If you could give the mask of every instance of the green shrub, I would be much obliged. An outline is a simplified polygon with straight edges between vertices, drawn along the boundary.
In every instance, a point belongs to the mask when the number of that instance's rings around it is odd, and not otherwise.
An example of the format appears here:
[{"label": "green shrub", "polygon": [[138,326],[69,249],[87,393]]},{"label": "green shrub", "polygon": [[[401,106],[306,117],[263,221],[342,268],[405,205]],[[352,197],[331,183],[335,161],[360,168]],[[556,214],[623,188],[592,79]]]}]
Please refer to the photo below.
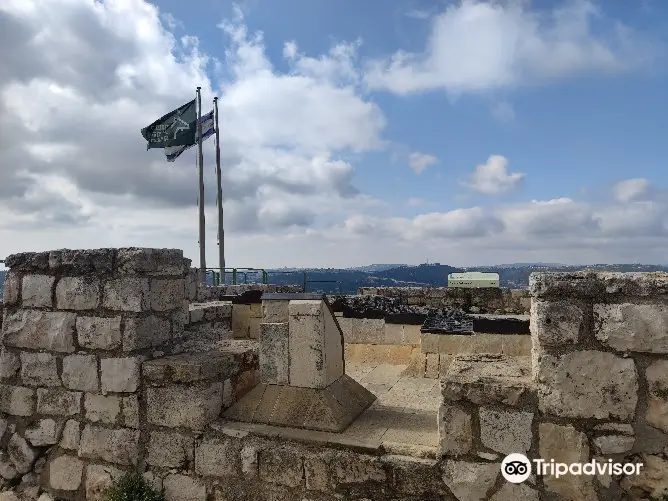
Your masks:
[{"label": "green shrub", "polygon": [[114,484],[105,491],[104,496],[104,501],[164,501],[163,495],[155,491],[142,476],[136,473],[129,473],[117,480]]}]

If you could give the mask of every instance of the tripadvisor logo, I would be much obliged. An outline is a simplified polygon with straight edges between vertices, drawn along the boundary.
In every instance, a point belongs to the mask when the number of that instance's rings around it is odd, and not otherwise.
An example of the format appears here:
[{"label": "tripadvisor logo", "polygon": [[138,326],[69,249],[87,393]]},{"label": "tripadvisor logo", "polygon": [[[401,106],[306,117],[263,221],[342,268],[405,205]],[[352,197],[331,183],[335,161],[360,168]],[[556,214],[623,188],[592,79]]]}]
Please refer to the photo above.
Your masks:
[{"label": "tripadvisor logo", "polygon": [[591,461],[586,463],[559,463],[552,460],[537,459],[529,460],[524,454],[514,453],[505,457],[501,464],[501,471],[504,478],[510,483],[521,483],[527,480],[533,471],[536,475],[543,476],[547,475],[559,478],[568,474],[577,476],[582,475],[586,476],[603,475],[638,475],[643,465],[642,463],[615,463],[610,459],[606,462]]}]

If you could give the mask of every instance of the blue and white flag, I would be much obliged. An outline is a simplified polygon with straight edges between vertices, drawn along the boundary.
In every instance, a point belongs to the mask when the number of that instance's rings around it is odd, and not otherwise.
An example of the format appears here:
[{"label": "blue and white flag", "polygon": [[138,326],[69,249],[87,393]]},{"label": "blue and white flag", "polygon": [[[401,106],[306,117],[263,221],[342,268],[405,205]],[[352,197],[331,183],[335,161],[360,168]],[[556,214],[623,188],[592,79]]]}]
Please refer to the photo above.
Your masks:
[{"label": "blue and white flag", "polygon": [[[215,133],[214,122],[214,113],[213,110],[201,117],[202,129],[202,141],[205,141],[209,137]],[[185,151],[195,145],[188,145],[182,146],[165,147],[164,150],[168,162],[173,162]]]}]

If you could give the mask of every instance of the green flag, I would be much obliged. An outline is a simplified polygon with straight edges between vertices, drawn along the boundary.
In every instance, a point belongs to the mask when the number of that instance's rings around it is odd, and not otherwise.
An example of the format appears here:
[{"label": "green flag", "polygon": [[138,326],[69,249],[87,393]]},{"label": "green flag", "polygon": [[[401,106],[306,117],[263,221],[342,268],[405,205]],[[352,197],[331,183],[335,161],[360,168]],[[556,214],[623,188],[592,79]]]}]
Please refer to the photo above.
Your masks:
[{"label": "green flag", "polygon": [[196,144],[197,122],[197,116],[196,101],[193,100],[167,114],[141,130],[141,134],[148,142],[147,149],[156,148],[164,148],[176,146],[190,146]]}]

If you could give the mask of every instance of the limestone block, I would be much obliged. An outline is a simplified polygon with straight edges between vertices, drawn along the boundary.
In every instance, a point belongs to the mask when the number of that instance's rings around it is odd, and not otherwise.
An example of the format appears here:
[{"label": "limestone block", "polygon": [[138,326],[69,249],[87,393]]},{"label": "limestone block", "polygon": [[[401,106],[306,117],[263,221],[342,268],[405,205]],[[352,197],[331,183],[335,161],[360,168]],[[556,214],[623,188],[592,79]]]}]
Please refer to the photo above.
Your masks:
[{"label": "limestone block", "polygon": [[123,412],[123,423],[126,427],[135,428],[139,428],[139,404],[137,395],[130,395],[122,398]]},{"label": "limestone block", "polygon": [[68,491],[76,491],[81,485],[84,463],[74,456],[62,455],[51,461],[49,469],[50,486],[54,489]]},{"label": "limestone block", "polygon": [[86,467],[86,473],[85,492],[87,501],[104,501],[105,497],[105,490],[112,486],[114,482],[122,477],[126,472],[112,466],[91,464]]},{"label": "limestone block", "polygon": [[668,461],[661,456],[653,455],[643,454],[634,462],[643,464],[639,475],[629,475],[624,477],[620,483],[622,488],[628,493],[633,495],[632,499],[662,499],[668,491]]},{"label": "limestone block", "polygon": [[320,317],[323,313],[324,303],[319,299],[317,300],[290,300],[288,307],[288,312],[289,316],[315,316]]},{"label": "limestone block", "polygon": [[[565,426],[548,423],[539,423],[539,456],[546,461],[554,460],[555,462],[568,464],[577,463],[587,463],[590,459],[590,454],[587,437],[584,433],[577,431],[574,427],[569,425]],[[556,493],[568,499],[576,499],[584,501],[594,501],[598,499],[594,487],[592,477],[583,475],[579,476],[568,473],[558,478],[551,475],[542,476],[546,490]]]},{"label": "limestone block", "polygon": [[421,334],[420,332],[421,326],[417,325],[403,324],[404,340],[404,344],[411,345],[415,346],[420,345],[420,340]]},{"label": "limestone block", "polygon": [[195,448],[195,472],[199,475],[217,477],[236,476],[238,473],[240,458],[240,452],[231,440],[216,438],[207,438]]},{"label": "limestone block", "polygon": [[4,338],[3,342],[7,346],[23,348],[45,350],[70,353],[75,351],[74,338],[74,328],[77,314],[65,312],[51,312],[35,310],[19,310],[7,315],[3,323]]},{"label": "limestone block", "polygon": [[168,311],[180,307],[184,299],[184,279],[151,279],[150,283],[151,293],[151,309],[154,311]]},{"label": "limestone block", "polygon": [[667,433],[668,433],[668,361],[664,360],[659,360],[652,363],[646,370],[646,376],[648,388],[648,399],[646,415],[645,417],[648,424]]},{"label": "limestone block", "polygon": [[[289,348],[290,356],[289,377],[290,385],[309,388],[325,388],[329,383],[325,355],[325,337],[326,333],[322,303],[318,301],[290,301],[289,308],[290,317],[289,324]],[[320,315],[312,315],[312,311],[320,311]],[[311,303],[318,303],[320,310],[316,305]]]},{"label": "limestone block", "polygon": [[57,371],[56,357],[49,353],[43,353],[23,352],[20,354],[21,362],[21,379],[24,384],[34,386],[60,386],[61,383]]},{"label": "limestone block", "polygon": [[95,279],[90,277],[63,277],[59,281],[56,287],[56,308],[63,310],[88,310],[95,309],[99,307],[101,285],[99,279]]},{"label": "limestone block", "polygon": [[99,422],[109,424],[115,424],[120,413],[120,397],[114,396],[107,396],[88,393],[84,398],[84,406],[86,419],[91,422],[95,423]]},{"label": "limestone block", "polygon": [[52,307],[52,288],[55,281],[55,277],[46,275],[31,275],[23,276],[22,289],[22,303],[24,307]]},{"label": "limestone block", "polygon": [[545,385],[539,394],[539,407],[542,412],[561,417],[629,420],[633,418],[637,401],[638,383],[637,373],[632,359],[625,359],[606,352],[590,351],[575,351],[558,358],[551,355],[543,355],[538,363],[538,380]]},{"label": "limestone block", "polygon": [[531,336],[525,335],[515,335],[507,334],[503,335],[502,346],[502,352],[504,356],[518,356],[529,357],[531,353],[531,349],[532,343]]},{"label": "limestone block", "polygon": [[37,450],[32,447],[25,439],[15,432],[9,440],[7,447],[7,453],[15,468],[18,473],[24,474],[30,471],[37,457]]},{"label": "limestone block", "polygon": [[439,376],[439,360],[440,358],[438,353],[426,353],[426,360],[424,377],[430,379],[437,379]]},{"label": "limestone block", "polygon": [[334,316],[330,313],[329,309],[324,307],[324,384],[328,385],[339,379],[344,373],[344,344],[343,335],[337,324]]},{"label": "limestone block", "polygon": [[628,452],[632,449],[635,442],[635,437],[619,435],[607,435],[594,438],[593,442],[597,450],[601,454],[615,454]]},{"label": "limestone block", "polygon": [[473,444],[473,436],[472,421],[470,413],[465,409],[456,405],[449,404],[447,405],[440,405],[438,413],[438,430],[441,455],[445,455],[454,456],[466,454],[471,451]]},{"label": "limestone block", "polygon": [[[121,316],[107,317],[78,316],[76,320],[77,337],[79,345],[83,348],[106,350],[113,350],[119,347],[121,343]],[[128,324],[132,319],[126,320],[126,330]]]},{"label": "limestone block", "polygon": [[233,338],[238,339],[246,339],[250,337],[250,306],[243,304],[233,304],[232,309],[232,330]]},{"label": "limestone block", "polygon": [[485,407],[479,408],[480,430],[480,435],[483,445],[491,449],[505,454],[518,453],[523,453],[527,451],[531,448],[532,438],[532,431],[533,413],[528,412],[499,410]]},{"label": "limestone block", "polygon": [[59,444],[63,449],[74,450],[78,450],[80,442],[80,423],[75,420],[68,420],[63,428],[62,437]]},{"label": "limestone block", "polygon": [[117,253],[116,266],[119,273],[131,275],[172,276],[181,275],[185,272],[187,259],[184,261],[182,250],[178,249],[136,248],[120,248]]},{"label": "limestone block", "polygon": [[204,484],[200,479],[196,479],[180,474],[170,474],[163,481],[165,501],[207,501],[206,488]]},{"label": "limestone block", "polygon": [[141,312],[149,309],[150,305],[150,295],[149,280],[145,278],[124,277],[124,278],[109,280],[104,284],[103,307],[112,310],[132,312]]},{"label": "limestone block", "polygon": [[578,343],[582,335],[584,312],[580,307],[568,301],[533,301],[531,308],[530,328],[532,335],[538,343],[548,346],[557,346],[572,345]]},{"label": "limestone block", "polygon": [[3,302],[5,306],[13,306],[19,303],[21,287],[21,275],[11,270],[6,273],[3,287]]},{"label": "limestone block", "polygon": [[172,468],[184,468],[194,461],[194,440],[191,436],[175,432],[169,432],[151,431],[148,446],[148,455],[147,462],[152,465],[161,467]]},{"label": "limestone block", "polygon": [[19,371],[20,367],[20,361],[19,356],[1,346],[0,351],[0,379],[7,379],[12,377]]},{"label": "limestone block", "polygon": [[41,419],[26,429],[24,436],[33,446],[38,447],[55,444],[59,442],[62,425],[50,418],[48,419]]},{"label": "limestone block", "polygon": [[514,484],[506,482],[499,491],[496,492],[490,499],[490,501],[539,501],[539,495],[538,491],[534,490],[526,484]]},{"label": "limestone block", "polygon": [[350,340],[346,340],[351,343],[380,344],[385,343],[385,319],[374,319],[362,318],[360,319],[352,319]]},{"label": "limestone block", "polygon": [[496,463],[476,463],[465,461],[446,460],[442,466],[444,482],[459,500],[474,501],[481,501],[487,499],[487,494],[491,489],[500,473],[500,466]]},{"label": "limestone block", "polygon": [[664,304],[635,304],[626,303],[622,304],[594,304],[595,322],[595,336],[603,343],[619,351],[627,351],[657,353],[668,353],[668,306]]},{"label": "limestone block", "polygon": [[208,385],[188,386],[175,385],[163,388],[147,388],[147,417],[150,424],[172,428],[181,427],[197,430],[201,430],[218,417],[222,407],[222,396],[223,384],[219,382]]},{"label": "limestone block", "polygon": [[99,391],[100,386],[97,367],[97,357],[94,355],[81,355],[77,354],[64,357],[63,364],[62,380],[65,387],[72,390],[95,392]]},{"label": "limestone block", "polygon": [[289,352],[288,345],[289,327],[287,322],[282,323],[262,323],[261,328],[259,352],[261,377],[262,381],[269,384],[288,384],[289,370]]},{"label": "limestone block", "polygon": [[0,411],[10,415],[19,416],[30,416],[34,414],[35,410],[35,389],[17,386],[0,385]]},{"label": "limestone block", "polygon": [[170,321],[156,316],[150,315],[150,316],[138,318],[132,317],[126,319],[123,334],[123,351],[129,351],[158,346],[170,341]]},{"label": "limestone block", "polygon": [[81,402],[82,392],[68,391],[64,389],[48,388],[50,389],[39,388],[37,391],[37,412],[41,414],[71,416],[79,414],[81,406]]},{"label": "limestone block", "polygon": [[124,357],[120,358],[105,358],[100,360],[102,391],[109,392],[135,392],[139,386],[142,357]]},{"label": "limestone block", "polygon": [[253,317],[249,317],[249,339],[259,339],[262,321],[262,318]]},{"label": "limestone block", "polygon": [[264,449],[260,451],[259,458],[259,477],[266,482],[274,483],[290,487],[298,487],[303,485],[303,458],[298,452],[286,447],[277,447],[272,449]]},{"label": "limestone block", "polygon": [[98,459],[112,463],[122,465],[135,465],[138,459],[139,453],[139,431],[125,428],[113,429],[103,428],[96,425],[87,424],[82,431],[78,453],[79,457],[83,458]]},{"label": "limestone block", "polygon": [[475,334],[471,336],[467,336],[470,342],[470,352],[481,354],[502,354],[503,341],[506,335],[492,334]]},{"label": "limestone block", "polygon": [[289,300],[266,300],[262,302],[262,314],[263,322],[270,323],[279,323],[288,322],[289,316],[288,311]]}]

